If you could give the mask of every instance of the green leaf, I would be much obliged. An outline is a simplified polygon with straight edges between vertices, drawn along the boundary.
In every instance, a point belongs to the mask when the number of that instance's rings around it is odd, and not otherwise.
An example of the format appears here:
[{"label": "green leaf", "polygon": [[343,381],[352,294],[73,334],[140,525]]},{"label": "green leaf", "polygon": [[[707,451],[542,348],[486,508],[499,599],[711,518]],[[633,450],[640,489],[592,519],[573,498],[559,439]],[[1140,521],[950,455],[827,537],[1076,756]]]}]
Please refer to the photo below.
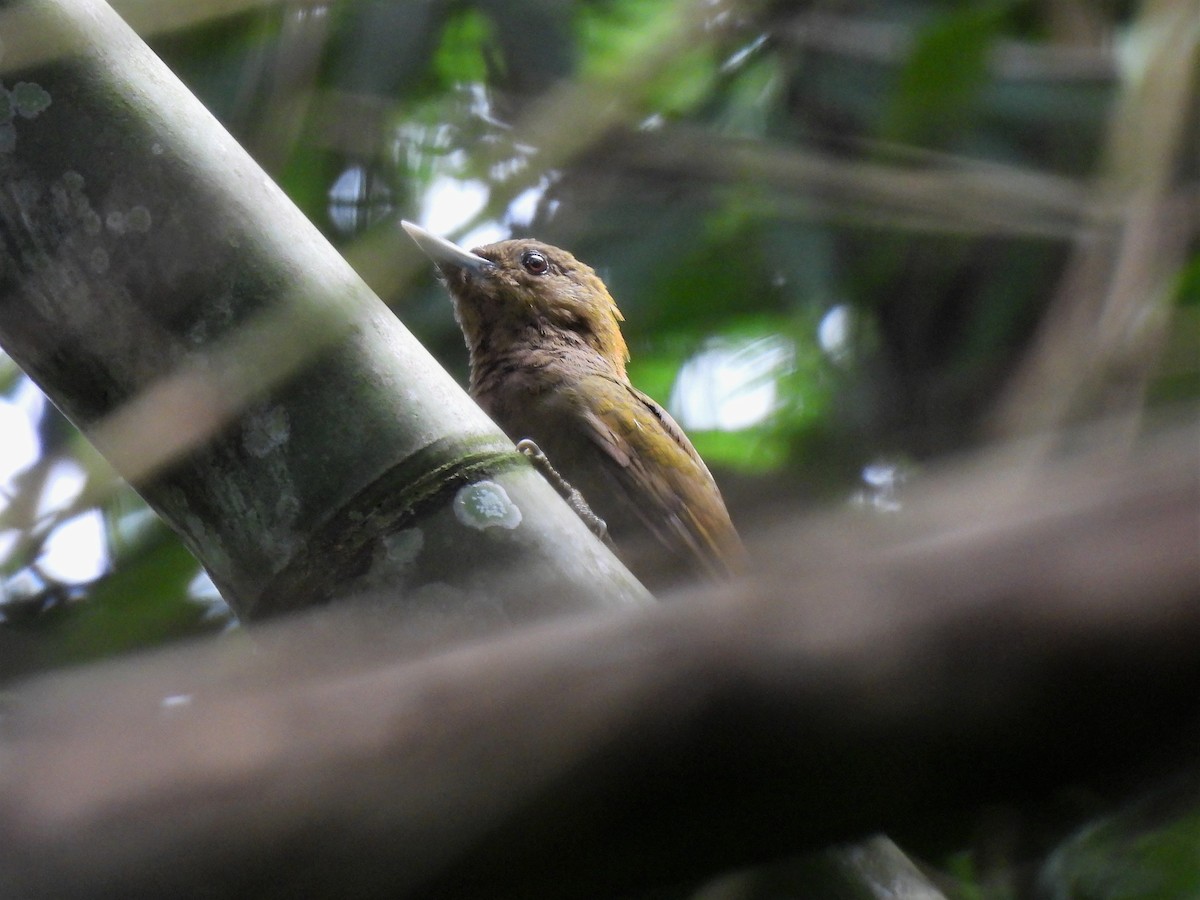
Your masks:
[{"label": "green leaf", "polygon": [[486,82],[488,74],[488,50],[494,41],[494,30],[490,20],[473,7],[467,7],[451,16],[446,24],[439,47],[433,61],[433,68],[441,83],[447,86]]},{"label": "green leaf", "polygon": [[961,127],[987,78],[988,53],[1008,11],[1008,3],[990,3],[970,7],[939,17],[921,31],[914,42],[908,61],[899,76],[889,110],[885,116],[882,137],[887,140],[899,142],[942,143],[949,134]]},{"label": "green leaf", "polygon": [[692,109],[710,94],[716,79],[718,65],[710,44],[700,40],[680,47],[660,70],[631,84],[630,73],[645,74],[642,70],[646,60],[661,56],[662,47],[679,43],[680,35],[687,32],[691,6],[685,3],[646,3],[639,0],[626,1],[588,8],[580,15],[581,42],[585,54],[581,69],[587,79],[605,84],[622,86],[625,97],[640,103],[643,112],[676,115]]}]

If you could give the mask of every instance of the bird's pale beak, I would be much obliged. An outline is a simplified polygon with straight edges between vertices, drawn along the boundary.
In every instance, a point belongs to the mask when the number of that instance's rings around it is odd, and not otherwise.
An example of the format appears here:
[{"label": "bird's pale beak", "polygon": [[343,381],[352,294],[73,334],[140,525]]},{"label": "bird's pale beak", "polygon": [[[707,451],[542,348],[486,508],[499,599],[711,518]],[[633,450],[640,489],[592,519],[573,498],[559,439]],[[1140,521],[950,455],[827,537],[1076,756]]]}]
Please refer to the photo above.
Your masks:
[{"label": "bird's pale beak", "polygon": [[461,268],[480,275],[495,268],[494,264],[489,260],[470,252],[447,240],[431,233],[410,222],[402,220],[401,225],[408,234],[426,255],[440,268],[448,266]]}]

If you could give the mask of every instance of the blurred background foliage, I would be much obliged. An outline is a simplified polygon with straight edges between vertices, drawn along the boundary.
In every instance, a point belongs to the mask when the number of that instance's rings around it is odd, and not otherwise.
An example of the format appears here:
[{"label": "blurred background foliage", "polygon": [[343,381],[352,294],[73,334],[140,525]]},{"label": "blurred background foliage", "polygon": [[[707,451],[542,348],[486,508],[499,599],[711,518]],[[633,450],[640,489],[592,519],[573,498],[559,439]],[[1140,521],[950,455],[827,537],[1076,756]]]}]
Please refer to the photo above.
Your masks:
[{"label": "blurred background foliage", "polygon": [[[1090,385],[1050,423],[998,415],[1050,309],[1081,302],[1069,291],[1071,264],[1088,245],[1109,239],[1119,255],[1126,182],[1156,185],[1174,241],[1146,291],[1119,301],[1160,325],[1136,336],[1137,366],[1125,412],[1176,414],[1200,397],[1200,125],[1195,54],[1163,59],[1156,27],[1200,29],[1194,0],[1138,4],[1109,0],[893,0],[812,2],[633,0],[345,0],[341,2],[125,2],[113,4],[349,259],[438,359],[462,382],[467,358],[446,297],[428,270],[391,271],[402,216],[469,245],[526,233],[568,248],[599,271],[624,311],[633,380],[675,412],[721,481],[743,529],[759,516],[826,503],[857,503],[868,514],[894,514],[907,475],[930,459],[1049,424],[1069,424],[1107,411],[1104,358],[1078,377]],[[105,465],[4,356],[0,358],[0,436],[13,460],[0,475],[0,680],[230,627],[229,615],[196,563],[128,488],[113,488]],[[1183,84],[1185,102],[1154,127],[1137,118],[1138,105],[1161,104],[1172,78]],[[1163,162],[1121,162],[1119,147],[1130,138],[1169,145]],[[1084,343],[1092,357],[1129,353],[1128,335],[1114,347]],[[1054,380],[1034,380],[1033,394],[1059,392]]]}]

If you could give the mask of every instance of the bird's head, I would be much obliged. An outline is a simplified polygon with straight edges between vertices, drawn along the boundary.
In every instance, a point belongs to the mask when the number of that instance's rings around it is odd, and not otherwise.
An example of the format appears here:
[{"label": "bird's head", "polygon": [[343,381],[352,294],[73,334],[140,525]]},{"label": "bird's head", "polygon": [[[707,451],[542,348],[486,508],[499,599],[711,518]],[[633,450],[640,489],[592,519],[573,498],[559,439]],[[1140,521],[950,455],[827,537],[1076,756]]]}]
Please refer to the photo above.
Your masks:
[{"label": "bird's head", "polygon": [[551,342],[565,335],[581,341],[610,363],[622,375],[629,355],[619,325],[622,317],[608,290],[595,271],[564,250],[530,239],[507,240],[467,251],[406,221],[402,226],[440,270],[454,299],[456,315],[470,348],[491,345],[510,339],[527,340],[536,335]]}]

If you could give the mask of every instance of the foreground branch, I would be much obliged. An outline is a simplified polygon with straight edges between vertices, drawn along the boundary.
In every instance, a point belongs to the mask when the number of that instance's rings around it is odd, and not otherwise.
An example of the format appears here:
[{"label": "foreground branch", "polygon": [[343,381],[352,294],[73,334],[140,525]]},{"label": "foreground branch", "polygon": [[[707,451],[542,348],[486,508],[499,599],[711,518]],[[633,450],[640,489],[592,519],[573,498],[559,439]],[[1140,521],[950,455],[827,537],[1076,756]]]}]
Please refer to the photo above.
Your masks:
[{"label": "foreground branch", "polygon": [[364,613],[336,612],[270,629],[257,649],[228,640],[182,653],[44,680],[15,691],[0,747],[0,892],[5,896],[597,896],[885,830],[924,830],[987,801],[1033,799],[1066,784],[1112,785],[1113,774],[1180,761],[1169,754],[1193,724],[1200,679],[1200,477],[1194,428],[1114,465],[1098,457],[1029,474],[995,459],[932,482],[889,519],[836,515],[769,528],[753,545],[759,565],[756,576],[649,612],[580,616],[397,661],[352,626]]}]

